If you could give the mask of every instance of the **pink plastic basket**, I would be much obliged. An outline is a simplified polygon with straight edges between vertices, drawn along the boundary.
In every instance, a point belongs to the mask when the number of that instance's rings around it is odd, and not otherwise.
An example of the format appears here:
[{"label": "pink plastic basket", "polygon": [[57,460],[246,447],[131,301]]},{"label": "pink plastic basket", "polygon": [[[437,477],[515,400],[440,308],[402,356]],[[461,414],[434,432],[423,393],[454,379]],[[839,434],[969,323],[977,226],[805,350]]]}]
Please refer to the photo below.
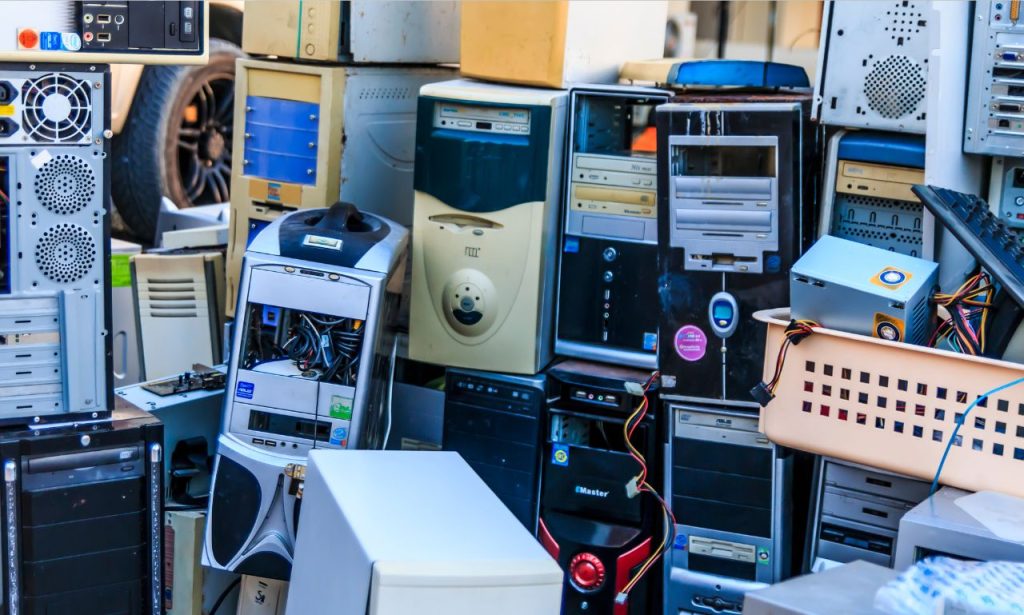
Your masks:
[{"label": "pink plastic basket", "polygon": [[[965,408],[983,393],[1024,376],[1024,365],[965,355],[820,328],[789,350],[774,400],[760,412],[761,431],[777,444],[872,466],[931,481],[950,437]],[[944,466],[940,483],[970,490],[994,490],[1024,497],[1024,383],[996,394],[977,405],[965,419]],[[770,379],[789,318],[789,308],[756,312],[753,317],[768,325],[764,379]]]}]

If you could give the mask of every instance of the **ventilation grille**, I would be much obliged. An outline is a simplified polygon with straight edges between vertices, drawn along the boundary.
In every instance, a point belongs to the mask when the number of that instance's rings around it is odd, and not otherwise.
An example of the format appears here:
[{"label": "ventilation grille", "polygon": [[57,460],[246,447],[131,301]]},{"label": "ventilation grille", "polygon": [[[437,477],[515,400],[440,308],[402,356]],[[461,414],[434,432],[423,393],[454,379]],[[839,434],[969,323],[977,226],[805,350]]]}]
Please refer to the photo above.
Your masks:
[{"label": "ventilation grille", "polygon": [[869,108],[883,118],[898,119],[913,114],[926,96],[926,81],[923,67],[909,57],[902,55],[893,55],[882,60],[875,62],[864,81],[864,93]]},{"label": "ventilation grille", "polygon": [[91,93],[89,81],[81,81],[60,73],[51,73],[34,80],[26,82],[22,89],[23,112],[23,126],[28,136],[36,141],[57,143],[70,142],[77,142],[89,136],[91,120]]},{"label": "ventilation grille", "polygon": [[35,255],[37,266],[44,276],[55,283],[67,284],[80,280],[89,273],[97,259],[97,244],[88,230],[76,224],[58,224],[45,231],[36,246]]},{"label": "ventilation grille", "polygon": [[146,315],[155,318],[196,318],[199,314],[199,291],[196,281],[190,278],[150,278],[144,280],[141,288]]},{"label": "ventilation grille", "polygon": [[894,2],[893,8],[886,11],[886,17],[889,23],[884,27],[884,31],[890,34],[891,39],[899,46],[903,45],[916,35],[920,34],[927,24],[923,13],[918,7],[917,3],[903,1]]},{"label": "ventilation grille", "polygon": [[922,345],[927,342],[928,330],[931,324],[929,299],[925,296],[913,307],[910,318],[913,325],[912,329],[907,331],[907,343]]},{"label": "ventilation grille", "polygon": [[405,87],[387,87],[365,88],[359,91],[358,99],[362,100],[404,100],[416,96],[418,91],[413,88]]},{"label": "ventilation grille", "polygon": [[864,244],[912,256],[920,256],[923,237],[921,228],[923,206],[919,203],[870,196],[836,193],[830,234]]},{"label": "ventilation grille", "polygon": [[86,160],[77,155],[58,155],[45,163],[36,175],[34,183],[36,196],[43,207],[54,214],[69,215],[79,212],[88,206],[95,194],[97,186],[95,173]]}]

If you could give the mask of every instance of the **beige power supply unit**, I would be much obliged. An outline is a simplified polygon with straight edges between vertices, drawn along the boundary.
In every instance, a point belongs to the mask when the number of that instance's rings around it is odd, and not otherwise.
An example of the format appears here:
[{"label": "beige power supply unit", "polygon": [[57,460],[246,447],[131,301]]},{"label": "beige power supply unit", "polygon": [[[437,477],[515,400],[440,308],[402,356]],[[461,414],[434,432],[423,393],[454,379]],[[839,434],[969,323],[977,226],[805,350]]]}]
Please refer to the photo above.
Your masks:
[{"label": "beige power supply unit", "polygon": [[221,339],[224,319],[224,257],[219,251],[187,254],[168,254],[150,253],[133,256],[131,260],[133,289],[141,362],[142,379],[153,379],[181,373],[190,370],[193,364],[216,365],[223,360]]},{"label": "beige power supply unit", "polygon": [[330,66],[274,61],[239,59],[236,65],[235,129],[233,151],[237,157],[232,169],[230,229],[228,243],[226,312],[234,316],[242,257],[249,242],[260,230],[282,214],[298,209],[328,207],[340,199],[354,204],[361,210],[379,214],[407,226],[412,222],[416,95],[422,85],[452,76],[455,69],[425,66]]},{"label": "beige power supply unit", "polygon": [[410,1],[377,0],[260,0],[246,2],[243,29],[243,48],[247,53],[318,61],[368,63],[404,63],[421,64],[454,63],[459,62],[459,3],[453,0]]}]

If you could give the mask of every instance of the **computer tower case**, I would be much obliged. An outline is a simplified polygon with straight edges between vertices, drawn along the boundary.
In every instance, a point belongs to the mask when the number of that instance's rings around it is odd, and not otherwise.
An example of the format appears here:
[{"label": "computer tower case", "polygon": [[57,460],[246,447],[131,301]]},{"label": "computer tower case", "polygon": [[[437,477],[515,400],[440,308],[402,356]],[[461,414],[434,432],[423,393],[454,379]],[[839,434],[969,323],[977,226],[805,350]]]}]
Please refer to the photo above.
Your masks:
[{"label": "computer tower case", "polygon": [[109,72],[105,66],[32,64],[6,66],[0,78],[0,99],[5,113],[0,118],[0,424],[33,424],[108,417],[113,399],[109,210]]},{"label": "computer tower case", "polygon": [[816,572],[838,564],[848,563],[859,559],[883,566],[892,567],[896,549],[896,541],[901,517],[927,498],[930,485],[925,482],[881,470],[826,457],[819,457],[816,466],[816,474],[812,497],[812,516],[809,528],[808,555],[805,559],[805,572]]},{"label": "computer tower case", "polygon": [[381,448],[386,432],[387,377],[397,353],[394,324],[405,261],[408,233],[402,225],[376,215],[360,212],[352,204],[338,203],[328,209],[301,210],[281,217],[261,232],[246,251],[228,369],[222,429],[217,448],[203,564],[228,571],[281,580],[289,578],[301,496],[300,486],[307,454],[314,448]]},{"label": "computer tower case", "polygon": [[667,431],[665,496],[671,503],[676,523],[676,537],[670,553],[666,556],[664,603],[665,613],[741,613],[745,593],[762,588],[785,578],[790,572],[793,519],[792,500],[793,454],[770,443],[758,430],[758,419],[744,410],[697,406],[672,402],[665,406],[671,425]]},{"label": "computer tower case", "polygon": [[[566,573],[562,610],[563,614],[640,615],[657,611],[660,564],[655,564],[620,604],[616,598],[661,541],[662,523],[661,505],[651,494],[639,493],[631,497],[626,486],[642,469],[631,456],[625,443],[624,428],[627,419],[640,405],[643,397],[626,391],[626,382],[642,386],[651,375],[643,371],[571,360],[557,364],[547,371],[551,400],[548,407],[542,475],[539,538]],[[656,485],[661,481],[662,469],[656,385],[652,384],[647,397],[651,402],[645,417],[637,423],[630,442],[646,459],[649,483]]]},{"label": "computer tower case", "polygon": [[750,316],[758,310],[789,305],[788,271],[813,236],[813,206],[817,189],[814,157],[816,137],[808,118],[810,95],[794,92],[724,94],[715,92],[686,93],[657,108],[658,164],[659,309],[661,314],[658,351],[662,382],[661,397],[758,409],[748,392],[761,378],[766,329]]},{"label": "computer tower case", "polygon": [[411,359],[434,364],[532,376],[545,368],[552,358],[554,311],[567,94],[564,90],[516,87],[462,80],[425,85],[420,92],[416,142],[414,223],[409,334],[409,354]]},{"label": "computer tower case", "polygon": [[111,421],[66,424],[38,430],[7,432],[0,436],[0,453],[4,474],[4,496],[1,502],[4,556],[2,560],[3,612],[7,615],[42,615],[51,613],[161,615],[163,611],[162,561],[163,515],[163,433],[160,421],[138,410],[116,410]]},{"label": "computer tower case", "polygon": [[458,452],[530,532],[536,531],[539,496],[540,459],[546,396],[546,381],[543,374],[535,376],[518,376],[449,368],[446,374],[442,450]]},{"label": "computer tower case", "polygon": [[657,365],[658,313],[649,307],[657,301],[657,228],[655,107],[668,100],[669,91],[646,88],[615,86],[579,86],[570,92],[568,141],[565,171],[563,228],[558,289],[555,350],[558,355],[652,369]]}]

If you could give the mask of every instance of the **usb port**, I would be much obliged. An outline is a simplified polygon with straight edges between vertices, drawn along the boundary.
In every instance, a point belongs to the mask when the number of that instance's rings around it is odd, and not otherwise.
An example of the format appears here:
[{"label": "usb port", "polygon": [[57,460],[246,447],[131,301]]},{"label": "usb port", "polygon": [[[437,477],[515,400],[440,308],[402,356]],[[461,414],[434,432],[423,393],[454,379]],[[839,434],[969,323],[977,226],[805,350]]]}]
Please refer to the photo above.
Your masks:
[{"label": "usb port", "polygon": [[98,14],[96,17],[96,22],[99,24],[108,24],[112,21],[111,15],[107,14]]},{"label": "usb port", "polygon": [[111,33],[98,33],[96,36],[96,40],[101,43],[111,42]]}]

